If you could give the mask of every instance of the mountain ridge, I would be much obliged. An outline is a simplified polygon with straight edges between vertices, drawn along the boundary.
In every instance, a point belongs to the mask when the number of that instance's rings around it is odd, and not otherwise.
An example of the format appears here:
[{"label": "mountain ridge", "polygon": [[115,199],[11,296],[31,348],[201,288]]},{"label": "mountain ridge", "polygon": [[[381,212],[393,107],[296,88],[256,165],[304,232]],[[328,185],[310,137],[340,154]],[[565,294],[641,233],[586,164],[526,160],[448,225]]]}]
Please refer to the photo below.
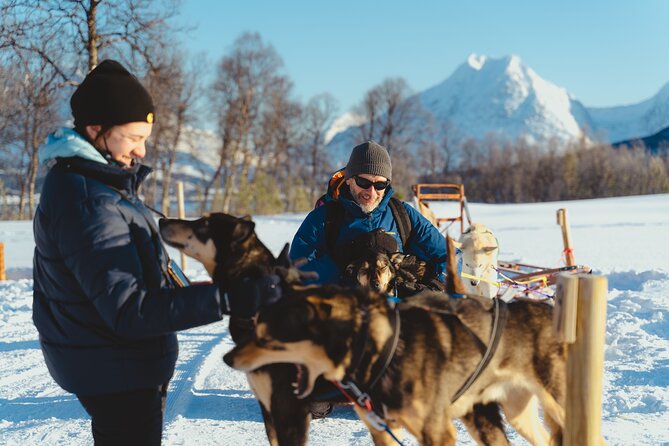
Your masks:
[{"label": "mountain ridge", "polygon": [[[534,142],[556,140],[563,144],[586,137],[589,140],[610,143],[641,138],[655,133],[669,126],[669,81],[652,97],[634,104],[609,107],[587,107],[566,89],[543,78],[516,55],[493,58],[483,55],[472,54],[453,73],[441,82],[414,95],[425,109],[430,112],[436,121],[455,134],[450,136],[451,141],[462,142],[470,138],[481,140],[491,133],[512,141],[522,137]],[[332,153],[342,155],[349,152],[358,124],[331,133],[332,139],[328,145]]]}]

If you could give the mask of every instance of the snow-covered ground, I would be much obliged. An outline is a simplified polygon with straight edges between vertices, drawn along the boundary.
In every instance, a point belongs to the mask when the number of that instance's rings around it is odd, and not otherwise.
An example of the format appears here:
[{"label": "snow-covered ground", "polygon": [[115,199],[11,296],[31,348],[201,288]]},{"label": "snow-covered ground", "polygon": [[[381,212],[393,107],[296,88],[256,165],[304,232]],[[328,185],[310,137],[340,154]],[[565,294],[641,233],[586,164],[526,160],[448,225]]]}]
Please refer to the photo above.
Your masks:
[{"label": "snow-covered ground", "polygon": [[[603,411],[603,433],[610,445],[669,445],[669,203],[669,195],[519,205],[469,205],[474,219],[488,225],[499,239],[502,259],[547,266],[559,266],[563,240],[554,213],[561,207],[567,208],[577,263],[589,265],[609,278],[609,293]],[[9,281],[0,282],[0,445],[83,445],[92,443],[88,418],[74,396],[62,391],[51,379],[44,364],[31,318],[32,290],[31,274],[33,245],[31,224],[27,222],[0,222],[0,241],[4,243]],[[248,389],[243,375],[226,367],[220,358],[231,346],[225,322],[179,333],[181,350],[176,372],[169,390],[163,443],[167,445],[248,445],[265,444],[265,434],[257,404]],[[312,422],[309,445],[372,445],[369,434],[349,408],[336,408],[331,418]],[[291,239],[304,215],[282,215],[256,218],[258,234],[276,254]],[[191,260],[187,271],[191,278],[204,278],[203,269]],[[459,426],[459,444],[474,444],[465,431]],[[511,431],[511,441],[515,444],[527,444]],[[405,444],[416,445],[415,441],[408,437]]]}]

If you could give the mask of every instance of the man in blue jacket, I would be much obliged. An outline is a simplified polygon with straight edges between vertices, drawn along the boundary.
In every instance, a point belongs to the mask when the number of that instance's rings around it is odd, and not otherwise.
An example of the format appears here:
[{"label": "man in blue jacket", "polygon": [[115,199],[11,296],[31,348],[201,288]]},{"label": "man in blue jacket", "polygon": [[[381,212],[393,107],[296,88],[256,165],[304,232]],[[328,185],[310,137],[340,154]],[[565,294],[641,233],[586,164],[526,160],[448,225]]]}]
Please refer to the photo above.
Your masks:
[{"label": "man in blue jacket", "polygon": [[324,202],[338,202],[343,208],[343,217],[333,253],[327,246],[326,233],[327,205],[319,206],[309,213],[295,235],[291,247],[290,255],[292,259],[306,258],[307,262],[301,269],[318,273],[317,283],[341,283],[344,268],[337,252],[347,251],[353,241],[357,240],[369,233],[381,229],[395,237],[399,252],[413,255],[431,265],[439,280],[443,282],[445,278],[446,247],[444,238],[437,228],[412,207],[402,202],[411,223],[411,231],[407,240],[407,246],[403,246],[398,225],[388,204],[393,194],[391,160],[386,148],[373,141],[367,141],[355,147],[352,151],[346,168],[335,173],[329,184],[328,191],[324,198]]},{"label": "man in blue jacket", "polygon": [[[328,190],[320,205],[308,214],[295,235],[291,246],[290,257],[294,260],[306,257],[307,263],[300,269],[318,273],[317,284],[342,283],[347,260],[353,260],[350,252],[355,251],[356,242],[373,243],[370,234],[381,229],[394,237],[399,251],[416,257],[427,262],[436,273],[436,280],[445,283],[446,251],[445,241],[438,229],[412,207],[401,201],[410,222],[411,230],[407,240],[407,246],[402,245],[399,223],[395,219],[389,203],[394,191],[391,185],[392,167],[390,156],[384,147],[373,141],[368,141],[354,147],[346,168],[335,173],[329,182]],[[330,202],[336,202],[344,209],[341,218],[337,219],[338,232],[334,246],[328,246],[326,221],[333,219],[327,210]],[[332,406],[328,401],[316,401],[311,403],[310,410],[314,418],[323,418],[331,412]]]}]

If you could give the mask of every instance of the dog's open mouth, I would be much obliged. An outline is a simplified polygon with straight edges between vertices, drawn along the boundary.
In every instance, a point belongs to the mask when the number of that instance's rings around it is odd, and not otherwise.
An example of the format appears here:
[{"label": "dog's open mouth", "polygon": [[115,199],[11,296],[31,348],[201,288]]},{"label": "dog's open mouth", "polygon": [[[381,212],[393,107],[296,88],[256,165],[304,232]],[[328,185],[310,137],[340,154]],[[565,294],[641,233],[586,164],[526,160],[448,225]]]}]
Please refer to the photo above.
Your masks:
[{"label": "dog's open mouth", "polygon": [[306,392],[309,390],[309,373],[308,369],[304,365],[295,363],[294,365],[296,369],[296,373],[295,380],[292,384],[294,390],[294,394],[299,398],[303,398],[307,396]]}]

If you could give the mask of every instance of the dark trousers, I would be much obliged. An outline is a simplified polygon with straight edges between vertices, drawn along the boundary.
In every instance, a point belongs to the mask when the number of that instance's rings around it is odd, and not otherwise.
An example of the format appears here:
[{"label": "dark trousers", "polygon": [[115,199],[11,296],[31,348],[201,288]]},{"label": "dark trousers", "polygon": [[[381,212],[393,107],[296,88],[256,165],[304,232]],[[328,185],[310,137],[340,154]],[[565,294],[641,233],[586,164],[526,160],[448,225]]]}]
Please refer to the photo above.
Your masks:
[{"label": "dark trousers", "polygon": [[92,418],[91,424],[94,441],[96,446],[105,446],[120,445],[124,446],[135,445],[159,446],[161,442],[163,420],[167,387],[166,384],[159,387],[106,395],[86,396],[77,395],[78,399]]}]

